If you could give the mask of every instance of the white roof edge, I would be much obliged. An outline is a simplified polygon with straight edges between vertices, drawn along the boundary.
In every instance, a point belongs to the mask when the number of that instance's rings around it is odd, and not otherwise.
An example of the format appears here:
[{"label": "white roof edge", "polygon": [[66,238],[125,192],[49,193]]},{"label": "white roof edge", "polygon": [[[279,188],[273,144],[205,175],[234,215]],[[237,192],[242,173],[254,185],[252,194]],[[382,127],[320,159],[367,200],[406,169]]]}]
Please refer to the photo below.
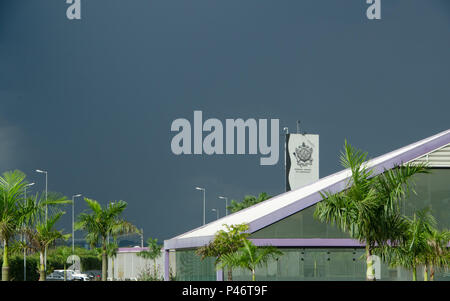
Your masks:
[{"label": "white roof edge", "polygon": [[[165,241],[173,243],[174,240],[197,239],[201,237],[211,237],[219,230],[224,229],[223,224],[230,224],[250,223],[271,214],[273,212],[295,203],[300,202],[307,197],[319,192],[325,190],[332,185],[341,181],[345,180],[350,177],[350,171],[346,169],[335,173],[320,179],[313,183],[295,190],[282,193],[258,204],[221,218],[217,220],[182,234]],[[375,166],[406,153],[412,151],[450,133],[450,129],[421,140],[385,154],[374,158],[368,161],[368,167]],[[431,150],[425,150],[414,159],[416,159],[441,147],[441,146]],[[450,143],[450,136],[446,144]],[[399,162],[396,164],[402,164],[407,162]]]}]

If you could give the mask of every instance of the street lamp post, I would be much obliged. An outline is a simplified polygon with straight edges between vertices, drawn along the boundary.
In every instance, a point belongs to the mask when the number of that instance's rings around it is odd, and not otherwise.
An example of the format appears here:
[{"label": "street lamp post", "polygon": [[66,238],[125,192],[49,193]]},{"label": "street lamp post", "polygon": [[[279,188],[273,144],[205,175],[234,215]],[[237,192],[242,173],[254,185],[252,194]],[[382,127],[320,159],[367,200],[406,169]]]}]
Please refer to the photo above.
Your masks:
[{"label": "street lamp post", "polygon": [[283,130],[285,134],[284,139],[285,144],[284,155],[284,172],[285,186],[284,190],[287,191],[287,159],[286,154],[288,145],[287,144],[287,135],[289,134],[289,130],[288,127],[284,127]]},{"label": "street lamp post", "polygon": [[72,196],[72,255],[74,255],[74,201],[76,197],[80,197],[83,195],[81,194],[77,194]]},{"label": "street lamp post", "polygon": [[[35,185],[34,181],[33,183],[28,183],[30,184],[25,185],[24,190],[24,203],[26,206],[27,200],[27,187],[29,187]],[[26,281],[26,247],[24,244],[24,281]],[[26,242],[26,238],[24,234],[23,236],[23,241],[25,245]]]},{"label": "street lamp post", "polygon": [[219,209],[215,209],[215,208],[211,210],[214,212],[216,212],[217,216],[216,219],[219,219]]},{"label": "street lamp post", "polygon": [[223,196],[219,196],[219,199],[225,199],[226,203],[226,217],[228,214],[228,198]]},{"label": "street lamp post", "polygon": [[197,187],[195,187],[196,190],[200,190],[203,191],[203,225],[205,225],[205,208],[206,204],[205,195],[205,190],[206,192],[205,188]]},{"label": "street lamp post", "polygon": [[[46,171],[41,170],[37,169],[36,172],[39,173],[44,173],[45,175],[46,182],[45,187],[46,202],[48,201],[48,172]],[[47,246],[44,251],[44,268],[46,271],[47,257]],[[45,209],[45,222],[47,222],[48,209],[48,205],[46,203]]]}]

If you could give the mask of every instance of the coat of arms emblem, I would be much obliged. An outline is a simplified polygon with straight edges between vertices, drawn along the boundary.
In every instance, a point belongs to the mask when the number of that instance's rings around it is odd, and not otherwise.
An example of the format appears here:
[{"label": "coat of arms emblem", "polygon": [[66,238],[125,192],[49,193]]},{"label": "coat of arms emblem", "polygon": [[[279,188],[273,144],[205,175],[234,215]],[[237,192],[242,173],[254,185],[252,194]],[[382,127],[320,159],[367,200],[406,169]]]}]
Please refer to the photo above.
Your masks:
[{"label": "coat of arms emblem", "polygon": [[307,145],[303,142],[302,145],[296,148],[294,153],[293,153],[297,161],[297,165],[301,167],[304,167],[311,166],[313,161],[312,156],[313,148]]}]

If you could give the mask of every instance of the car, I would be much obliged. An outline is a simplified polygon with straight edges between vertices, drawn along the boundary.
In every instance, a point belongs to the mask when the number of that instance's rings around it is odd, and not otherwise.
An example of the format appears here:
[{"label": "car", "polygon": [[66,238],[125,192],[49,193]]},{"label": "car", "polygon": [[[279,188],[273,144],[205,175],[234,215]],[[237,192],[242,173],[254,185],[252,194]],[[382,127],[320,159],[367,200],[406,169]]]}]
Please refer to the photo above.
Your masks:
[{"label": "car", "polygon": [[87,274],[84,274],[77,270],[71,270],[69,269],[65,271],[63,270],[54,270],[53,273],[49,275],[50,276],[51,275],[50,280],[57,281],[64,281],[64,273],[66,273],[66,280],[69,281],[89,281],[90,279]]},{"label": "car", "polygon": [[72,280],[75,281],[90,281],[90,279],[88,275],[83,273],[81,273],[77,271],[75,271],[72,275]]},{"label": "car", "polygon": [[89,277],[90,281],[99,281],[101,278],[101,271],[97,270],[87,270],[89,271],[85,271],[85,274]]},{"label": "car", "polygon": [[50,274],[46,276],[46,280],[49,281],[64,281],[64,273],[62,273],[59,271],[55,271]]}]

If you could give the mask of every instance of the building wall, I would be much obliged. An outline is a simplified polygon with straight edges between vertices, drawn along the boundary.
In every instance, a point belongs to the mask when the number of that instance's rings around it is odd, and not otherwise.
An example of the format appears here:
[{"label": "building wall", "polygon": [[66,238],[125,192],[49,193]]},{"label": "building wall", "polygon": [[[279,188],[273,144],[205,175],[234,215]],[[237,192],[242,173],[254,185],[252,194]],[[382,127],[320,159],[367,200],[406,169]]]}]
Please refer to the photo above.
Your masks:
[{"label": "building wall", "polygon": [[[144,275],[144,273],[154,273],[154,264],[153,260],[143,258],[137,255],[143,249],[139,248],[121,248],[114,260],[114,280],[139,280],[140,276]],[[156,260],[156,269],[158,277],[162,280],[164,277],[164,251],[161,251],[161,255]],[[112,258],[108,258],[108,280],[112,280],[113,271]],[[170,260],[172,269],[175,269],[175,255],[172,251]]]},{"label": "building wall", "polygon": [[[364,252],[364,248],[279,248],[284,253],[279,259],[270,261],[267,265],[256,270],[256,280],[265,281],[364,281],[366,278],[366,266]],[[185,281],[212,281],[216,280],[216,274],[214,264],[214,260],[210,258],[203,261],[196,255],[194,250],[176,250],[178,266],[176,280]],[[379,266],[379,271],[375,271],[379,276],[378,281],[401,281],[412,280],[412,272],[401,268],[390,268],[385,264],[381,262]],[[250,271],[236,268],[233,272],[233,280],[238,281],[251,281],[251,276]],[[443,271],[436,271],[435,276],[435,280],[450,280],[450,273]],[[423,279],[423,268],[417,269],[417,280]],[[228,271],[224,271],[224,279],[226,280]]]},{"label": "building wall", "polygon": [[[256,270],[256,278],[260,280],[365,280],[366,266],[363,248],[282,248],[283,254],[278,261],[269,262],[268,266]],[[436,218],[439,229],[450,228],[450,168],[436,168],[431,170],[431,173],[418,175],[414,178],[416,194],[412,193],[403,203],[402,210],[405,215],[411,216],[414,212],[427,206],[431,208],[432,213]],[[312,206],[251,234],[250,238],[270,239],[277,238],[349,238],[348,234],[342,232],[334,226],[321,223],[312,217],[316,206]],[[195,255],[194,250],[176,250],[177,280],[215,280],[216,276],[213,257],[201,261],[199,256]],[[382,262],[380,268],[380,280],[412,280],[412,272],[399,268],[390,268]],[[234,280],[251,280],[249,271],[238,270],[233,271]],[[436,271],[435,280],[450,280],[450,271]],[[423,279],[422,268],[419,268],[417,278]]]}]

